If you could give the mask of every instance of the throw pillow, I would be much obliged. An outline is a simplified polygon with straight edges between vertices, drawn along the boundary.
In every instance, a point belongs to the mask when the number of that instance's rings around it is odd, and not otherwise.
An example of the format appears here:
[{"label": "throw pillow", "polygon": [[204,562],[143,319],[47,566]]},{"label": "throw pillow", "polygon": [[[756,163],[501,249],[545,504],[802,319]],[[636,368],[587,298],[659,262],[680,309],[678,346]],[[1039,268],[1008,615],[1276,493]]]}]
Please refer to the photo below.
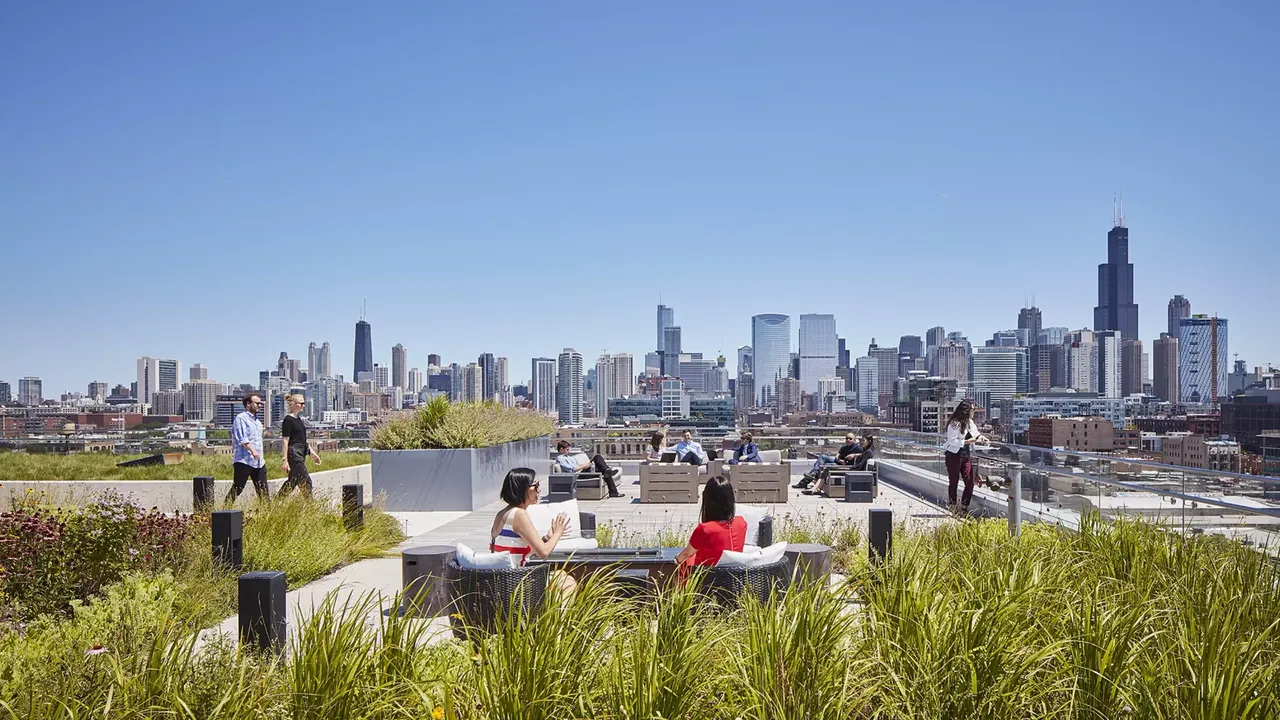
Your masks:
[{"label": "throw pillow", "polygon": [[724,551],[720,559],[717,563],[717,567],[730,567],[751,568],[771,565],[783,557],[788,546],[787,542],[780,542],[756,552],[744,552]]},{"label": "throw pillow", "polygon": [[561,513],[565,514],[568,521],[565,532],[560,539],[578,539],[582,537],[579,525],[579,512],[577,500],[573,499],[558,503],[541,503],[529,506],[526,511],[535,529],[541,537],[550,533],[552,523],[555,517]]},{"label": "throw pillow", "polygon": [[755,545],[759,545],[759,526],[762,519],[767,516],[768,511],[762,508],[739,504],[735,506],[735,514],[742,517],[747,522],[746,539],[745,537],[746,544]]},{"label": "throw pillow", "polygon": [[473,570],[486,569],[514,568],[519,567],[519,558],[509,552],[493,552],[477,553],[464,544],[460,543],[456,546],[455,559],[460,567]]}]

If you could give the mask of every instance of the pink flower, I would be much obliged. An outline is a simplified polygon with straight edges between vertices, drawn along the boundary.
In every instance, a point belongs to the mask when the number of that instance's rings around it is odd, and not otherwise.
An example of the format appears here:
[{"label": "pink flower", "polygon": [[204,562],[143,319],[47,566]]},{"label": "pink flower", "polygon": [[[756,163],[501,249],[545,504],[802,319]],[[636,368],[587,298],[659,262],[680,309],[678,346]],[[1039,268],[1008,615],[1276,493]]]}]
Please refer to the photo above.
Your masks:
[{"label": "pink flower", "polygon": [[94,644],[91,648],[85,651],[86,658],[102,654],[108,652],[108,649],[100,644]]}]

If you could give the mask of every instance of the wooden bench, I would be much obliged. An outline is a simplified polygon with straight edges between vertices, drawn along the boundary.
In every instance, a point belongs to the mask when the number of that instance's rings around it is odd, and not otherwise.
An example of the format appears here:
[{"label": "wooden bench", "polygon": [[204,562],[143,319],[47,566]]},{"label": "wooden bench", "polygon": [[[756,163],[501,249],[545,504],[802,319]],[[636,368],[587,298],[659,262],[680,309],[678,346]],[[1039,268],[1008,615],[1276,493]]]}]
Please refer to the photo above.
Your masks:
[{"label": "wooden bench", "polygon": [[698,499],[698,492],[700,481],[699,466],[681,463],[668,464],[664,463],[647,462],[640,465],[641,503],[696,503]]},{"label": "wooden bench", "polygon": [[735,501],[745,503],[778,503],[787,502],[790,479],[790,465],[784,462],[779,463],[744,463],[727,467],[727,475],[734,488]]}]

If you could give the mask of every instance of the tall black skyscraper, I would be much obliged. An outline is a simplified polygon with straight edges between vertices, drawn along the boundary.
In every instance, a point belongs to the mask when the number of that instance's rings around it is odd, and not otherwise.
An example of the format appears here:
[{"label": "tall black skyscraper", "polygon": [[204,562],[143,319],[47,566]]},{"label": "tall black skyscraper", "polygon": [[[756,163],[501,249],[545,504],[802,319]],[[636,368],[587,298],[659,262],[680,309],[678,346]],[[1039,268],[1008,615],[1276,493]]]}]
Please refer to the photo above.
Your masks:
[{"label": "tall black skyscraper", "polygon": [[1113,213],[1113,227],[1108,234],[1108,261],[1098,266],[1098,304],[1094,312],[1094,331],[1117,330],[1123,339],[1139,340],[1138,305],[1134,303],[1134,269],[1129,260],[1129,235],[1126,227],[1121,204]]},{"label": "tall black skyscraper", "polygon": [[481,376],[482,394],[484,399],[488,400],[498,391],[497,387],[497,375],[494,355],[491,353],[483,353],[478,357],[477,364],[480,366],[482,378]]},{"label": "tall black skyscraper", "polygon": [[1042,311],[1033,304],[1031,307],[1023,308],[1019,312],[1017,328],[1021,330],[1026,329],[1028,338],[1027,345],[1033,345],[1037,344],[1040,331],[1042,328]]},{"label": "tall black skyscraper", "polygon": [[371,332],[371,325],[362,319],[356,323],[355,334],[354,372],[352,380],[358,380],[360,372],[372,372],[373,368]]}]

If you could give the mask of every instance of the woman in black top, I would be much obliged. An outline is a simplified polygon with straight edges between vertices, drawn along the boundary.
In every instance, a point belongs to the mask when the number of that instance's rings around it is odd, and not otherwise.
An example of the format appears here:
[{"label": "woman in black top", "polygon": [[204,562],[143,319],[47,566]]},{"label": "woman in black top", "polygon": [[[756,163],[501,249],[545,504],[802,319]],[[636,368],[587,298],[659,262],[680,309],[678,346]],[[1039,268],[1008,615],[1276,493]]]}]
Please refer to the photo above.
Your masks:
[{"label": "woman in black top", "polygon": [[299,414],[306,404],[303,395],[294,393],[286,396],[288,412],[282,423],[282,435],[284,442],[284,456],[282,468],[289,478],[281,487],[277,497],[285,496],[298,486],[302,486],[304,495],[310,497],[313,491],[312,482],[306,463],[308,453],[319,466],[321,461],[319,455],[310,449],[306,437],[306,426]]}]

